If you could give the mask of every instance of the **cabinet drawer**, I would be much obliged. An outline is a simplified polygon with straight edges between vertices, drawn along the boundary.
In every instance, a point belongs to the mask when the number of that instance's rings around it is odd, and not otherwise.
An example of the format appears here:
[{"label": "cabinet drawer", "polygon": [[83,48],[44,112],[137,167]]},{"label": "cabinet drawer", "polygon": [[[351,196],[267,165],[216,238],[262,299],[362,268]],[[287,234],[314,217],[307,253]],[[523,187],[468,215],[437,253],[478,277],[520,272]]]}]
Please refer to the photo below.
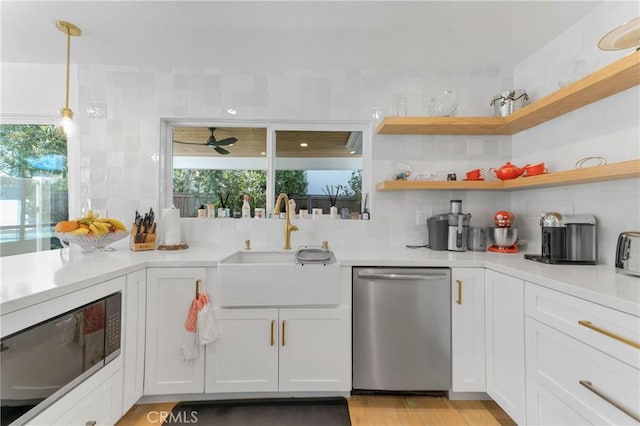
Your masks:
[{"label": "cabinet drawer", "polygon": [[[640,339],[640,321],[638,317],[609,308],[553,290],[530,283],[525,284],[525,314],[542,322],[564,333],[629,364],[640,370],[640,350],[637,346]],[[585,321],[598,329],[589,328]]]},{"label": "cabinet drawer", "polygon": [[591,424],[586,419],[529,376],[526,376],[526,383],[527,424],[532,425],[548,426],[567,425],[584,425]]},{"label": "cabinet drawer", "polygon": [[79,402],[72,410],[59,418],[54,424],[71,426],[76,425],[80,426],[85,425],[106,426],[115,424],[120,417],[121,413],[122,381],[122,372],[118,371],[105,382]]},{"label": "cabinet drawer", "polygon": [[[621,361],[605,354],[542,323],[531,318],[527,317],[525,321],[526,355],[527,374],[553,393],[566,404],[594,424],[629,424],[640,420],[640,371]],[[592,386],[591,390],[585,385]]]}]

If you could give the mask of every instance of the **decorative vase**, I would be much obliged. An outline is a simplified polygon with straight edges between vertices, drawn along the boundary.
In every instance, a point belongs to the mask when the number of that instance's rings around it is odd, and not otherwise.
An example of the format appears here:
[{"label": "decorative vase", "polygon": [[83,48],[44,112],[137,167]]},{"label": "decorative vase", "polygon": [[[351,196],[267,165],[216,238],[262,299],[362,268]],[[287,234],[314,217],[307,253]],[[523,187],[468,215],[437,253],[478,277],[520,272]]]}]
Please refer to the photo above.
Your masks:
[{"label": "decorative vase", "polygon": [[333,219],[337,219],[338,217],[338,210],[336,206],[331,206],[330,209],[330,218]]}]

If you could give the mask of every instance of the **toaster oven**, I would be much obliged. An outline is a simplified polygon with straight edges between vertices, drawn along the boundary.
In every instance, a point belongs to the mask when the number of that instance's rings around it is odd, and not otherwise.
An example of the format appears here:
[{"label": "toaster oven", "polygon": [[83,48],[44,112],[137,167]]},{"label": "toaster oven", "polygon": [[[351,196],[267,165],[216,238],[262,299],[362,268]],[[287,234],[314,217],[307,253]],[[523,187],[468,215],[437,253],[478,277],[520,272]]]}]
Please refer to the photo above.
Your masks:
[{"label": "toaster oven", "polygon": [[636,276],[640,276],[640,231],[628,231],[620,234],[618,238],[615,261],[615,266],[617,271],[623,273]]}]

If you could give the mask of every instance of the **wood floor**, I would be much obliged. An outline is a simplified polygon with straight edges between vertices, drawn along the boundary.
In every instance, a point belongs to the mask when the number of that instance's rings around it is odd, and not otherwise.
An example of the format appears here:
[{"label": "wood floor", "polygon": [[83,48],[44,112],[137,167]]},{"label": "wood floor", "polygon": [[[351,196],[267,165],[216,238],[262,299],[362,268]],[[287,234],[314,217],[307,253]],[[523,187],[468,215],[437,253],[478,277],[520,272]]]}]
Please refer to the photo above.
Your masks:
[{"label": "wood floor", "polygon": [[[445,398],[413,396],[366,396],[356,395],[348,399],[349,410],[352,426],[411,426],[444,425],[448,426],[465,425],[516,425],[494,401],[451,401]],[[117,426],[157,426],[162,423],[158,421],[159,412],[170,412],[175,403],[162,403],[160,404],[142,404],[134,406],[117,424]]]}]

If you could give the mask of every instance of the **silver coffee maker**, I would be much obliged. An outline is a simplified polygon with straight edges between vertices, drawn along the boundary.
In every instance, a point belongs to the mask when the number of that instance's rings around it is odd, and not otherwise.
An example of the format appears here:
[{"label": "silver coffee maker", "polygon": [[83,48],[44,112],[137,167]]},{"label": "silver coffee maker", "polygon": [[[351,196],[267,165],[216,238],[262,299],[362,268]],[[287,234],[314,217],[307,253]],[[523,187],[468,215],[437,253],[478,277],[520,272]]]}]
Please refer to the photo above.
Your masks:
[{"label": "silver coffee maker", "polygon": [[466,251],[469,228],[469,223],[471,218],[471,214],[461,212],[462,208],[462,200],[450,200],[450,211],[448,215],[448,233],[447,250],[452,251]]},{"label": "silver coffee maker", "polygon": [[581,214],[561,214],[557,212],[543,212],[540,219],[541,233],[541,255],[526,254],[524,258],[540,262],[554,264],[576,264],[595,265],[597,261],[596,219],[593,215]]}]

